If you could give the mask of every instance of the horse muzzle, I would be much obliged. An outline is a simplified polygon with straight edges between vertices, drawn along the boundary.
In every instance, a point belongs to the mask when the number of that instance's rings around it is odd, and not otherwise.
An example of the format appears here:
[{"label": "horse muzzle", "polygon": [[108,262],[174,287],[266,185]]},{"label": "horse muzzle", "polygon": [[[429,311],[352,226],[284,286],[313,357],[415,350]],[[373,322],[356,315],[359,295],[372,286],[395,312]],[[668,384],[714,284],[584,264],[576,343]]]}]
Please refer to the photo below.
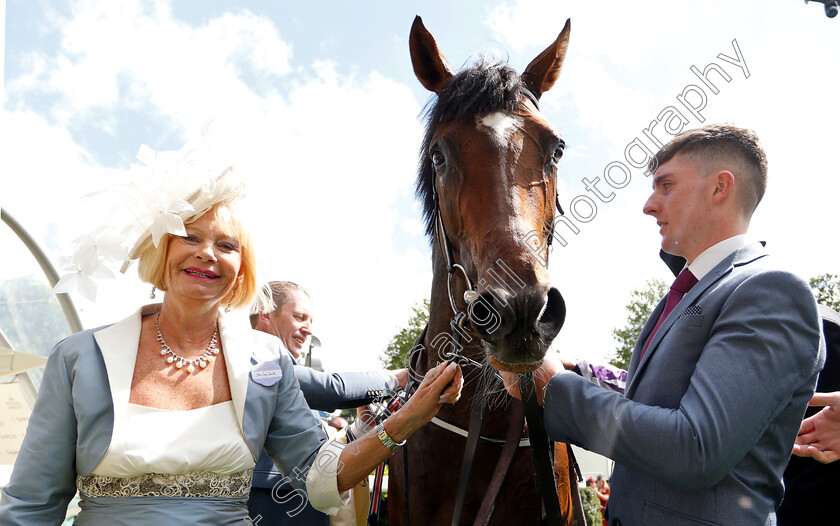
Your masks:
[{"label": "horse muzzle", "polygon": [[534,287],[519,291],[514,295],[507,289],[488,287],[469,304],[468,313],[470,322],[474,330],[484,341],[489,361],[496,369],[512,372],[528,372],[537,368],[542,361],[551,343],[559,332],[564,322],[566,313],[565,303],[559,290],[553,287],[547,289]]}]

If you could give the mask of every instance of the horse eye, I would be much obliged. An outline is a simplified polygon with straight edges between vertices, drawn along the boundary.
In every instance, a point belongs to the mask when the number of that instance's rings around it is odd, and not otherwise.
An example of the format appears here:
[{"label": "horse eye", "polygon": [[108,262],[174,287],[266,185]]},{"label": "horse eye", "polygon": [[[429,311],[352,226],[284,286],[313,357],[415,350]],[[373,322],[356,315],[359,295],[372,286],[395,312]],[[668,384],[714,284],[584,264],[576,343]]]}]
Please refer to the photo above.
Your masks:
[{"label": "horse eye", "polygon": [[552,157],[553,162],[557,163],[562,157],[564,152],[565,144],[559,144],[554,150]]},{"label": "horse eye", "polygon": [[446,163],[446,159],[443,153],[440,150],[436,149],[430,153],[430,157],[433,164],[435,168],[439,168]]}]

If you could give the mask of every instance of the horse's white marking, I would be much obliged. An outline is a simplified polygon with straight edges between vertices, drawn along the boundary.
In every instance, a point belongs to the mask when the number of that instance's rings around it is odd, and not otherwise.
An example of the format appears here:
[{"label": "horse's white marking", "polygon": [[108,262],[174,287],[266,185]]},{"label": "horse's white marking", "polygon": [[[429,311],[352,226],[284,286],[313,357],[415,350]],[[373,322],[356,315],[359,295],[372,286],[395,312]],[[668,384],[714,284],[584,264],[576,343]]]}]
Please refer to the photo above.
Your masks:
[{"label": "horse's white marking", "polygon": [[521,118],[508,115],[502,112],[495,112],[476,118],[478,129],[490,133],[500,145],[507,145],[508,139],[512,131],[521,124]]}]

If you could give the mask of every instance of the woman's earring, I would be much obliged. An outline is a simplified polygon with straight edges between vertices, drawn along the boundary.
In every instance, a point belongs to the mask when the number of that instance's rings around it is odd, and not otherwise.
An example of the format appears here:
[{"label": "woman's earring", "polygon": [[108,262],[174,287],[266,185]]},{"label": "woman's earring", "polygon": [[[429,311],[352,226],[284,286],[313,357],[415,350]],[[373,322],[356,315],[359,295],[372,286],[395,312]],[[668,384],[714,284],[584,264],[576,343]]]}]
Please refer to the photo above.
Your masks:
[{"label": "woman's earring", "polygon": [[238,283],[235,287],[233,292],[225,309],[225,312],[228,313],[231,311],[231,305],[232,301],[236,294],[238,290]]},{"label": "woman's earring", "polygon": [[154,285],[151,290],[151,292],[149,298],[151,299],[155,299],[155,294],[156,288]]}]

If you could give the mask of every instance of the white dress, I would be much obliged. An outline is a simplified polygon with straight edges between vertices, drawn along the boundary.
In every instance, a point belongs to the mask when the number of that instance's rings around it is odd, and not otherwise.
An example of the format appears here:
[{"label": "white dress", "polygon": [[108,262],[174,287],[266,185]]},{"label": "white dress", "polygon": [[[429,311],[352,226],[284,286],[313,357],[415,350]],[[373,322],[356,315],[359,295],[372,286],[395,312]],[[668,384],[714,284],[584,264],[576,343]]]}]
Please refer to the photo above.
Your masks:
[{"label": "white dress", "polygon": [[[77,477],[76,484],[82,498],[76,525],[196,524],[229,525],[250,524],[246,505],[256,461],[248,447],[238,421],[234,400],[186,411],[174,411],[128,403],[136,356],[131,359],[117,360],[104,356],[114,410],[114,426],[110,444],[103,458],[90,475]],[[321,510],[332,515],[349,497],[348,492],[338,493],[336,479],[341,451],[339,444],[329,440],[321,448],[311,470],[301,475],[306,477],[304,497],[313,503],[330,503]]]},{"label": "white dress", "polygon": [[237,422],[232,400],[214,405],[185,411],[176,411],[149,407],[127,403],[121,411],[115,411],[115,424],[111,447],[92,474],[116,478],[130,478],[150,473],[169,474],[182,474],[194,472],[209,472],[221,475],[230,475],[253,469],[255,462],[243,438]]}]

